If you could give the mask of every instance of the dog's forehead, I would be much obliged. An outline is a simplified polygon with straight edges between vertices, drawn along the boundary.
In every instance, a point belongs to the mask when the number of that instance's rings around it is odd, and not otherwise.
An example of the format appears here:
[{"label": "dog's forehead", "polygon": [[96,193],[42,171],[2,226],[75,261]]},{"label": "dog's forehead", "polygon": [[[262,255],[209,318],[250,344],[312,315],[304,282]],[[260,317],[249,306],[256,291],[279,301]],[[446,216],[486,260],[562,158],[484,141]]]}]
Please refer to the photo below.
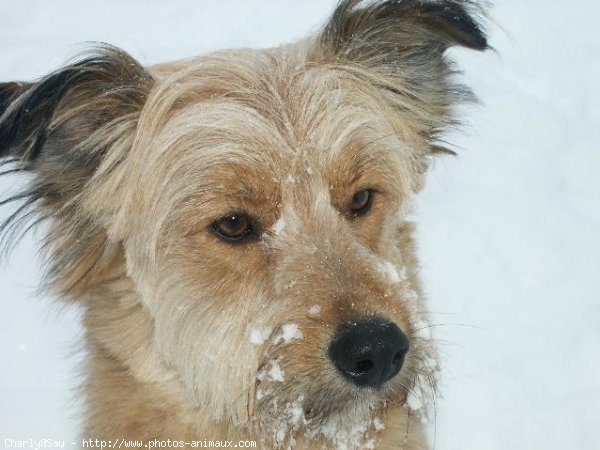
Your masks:
[{"label": "dog's forehead", "polygon": [[[389,131],[374,126],[368,115],[361,117],[355,113],[353,120],[342,127],[339,120],[324,121],[314,125],[313,131],[300,135],[284,130],[271,119],[254,110],[228,100],[205,105],[199,104],[187,108],[181,120],[189,123],[189,135],[176,137],[178,131],[169,138],[176,144],[167,144],[161,149],[172,147],[167,153],[168,166],[179,165],[186,175],[173,179],[173,188],[178,189],[177,184],[185,183],[185,190],[196,190],[213,198],[220,208],[238,209],[247,204],[287,204],[286,198],[301,199],[305,203],[329,194],[346,197],[361,188],[377,188],[382,191],[397,187],[400,191],[402,171],[406,164],[402,164],[397,137]],[[179,131],[186,127],[175,122],[172,125]],[[182,156],[173,158],[174,153]],[[228,207],[229,201],[236,201]]]},{"label": "dog's forehead", "polygon": [[155,141],[156,152],[167,157],[171,166],[177,160],[209,183],[221,181],[223,185],[276,184],[292,188],[302,179],[319,179],[333,185],[340,179],[355,180],[368,170],[386,173],[401,163],[404,149],[395,129],[388,122],[375,101],[357,88],[356,84],[348,85],[338,71],[315,68],[299,64],[274,64],[272,58],[266,62],[260,59],[250,61],[239,56],[235,58],[204,61],[178,78],[179,92],[170,91],[170,95],[178,95],[176,109]]}]

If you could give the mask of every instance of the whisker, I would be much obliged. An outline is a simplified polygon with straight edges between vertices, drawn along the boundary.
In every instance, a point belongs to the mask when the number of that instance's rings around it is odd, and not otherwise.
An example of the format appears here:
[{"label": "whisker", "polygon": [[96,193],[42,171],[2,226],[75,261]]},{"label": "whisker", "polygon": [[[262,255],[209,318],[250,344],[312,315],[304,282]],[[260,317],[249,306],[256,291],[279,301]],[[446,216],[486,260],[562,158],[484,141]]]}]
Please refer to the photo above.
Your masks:
[{"label": "whisker", "polygon": [[408,441],[409,432],[410,428],[411,416],[411,412],[410,408],[407,408],[407,421],[405,437],[405,445]]},{"label": "whisker", "polygon": [[439,323],[437,324],[432,324],[416,329],[415,332],[417,332],[426,329],[438,327],[442,327],[453,326],[471,328],[485,331],[487,329],[486,328],[470,324],[460,323]]},{"label": "whisker", "polygon": [[17,169],[12,169],[1,172],[0,173],[0,177],[6,175],[13,173],[22,172],[26,170],[23,168],[15,168]]},{"label": "whisker", "polygon": [[16,157],[14,158],[9,158],[1,160],[0,161],[0,167],[6,165],[13,163],[16,163],[22,161],[21,158],[16,158]]},{"label": "whisker", "polygon": [[436,446],[437,438],[437,388],[435,383],[430,373],[427,376],[430,387],[431,394],[433,403],[433,420],[434,424],[433,437],[433,450],[435,450]]}]

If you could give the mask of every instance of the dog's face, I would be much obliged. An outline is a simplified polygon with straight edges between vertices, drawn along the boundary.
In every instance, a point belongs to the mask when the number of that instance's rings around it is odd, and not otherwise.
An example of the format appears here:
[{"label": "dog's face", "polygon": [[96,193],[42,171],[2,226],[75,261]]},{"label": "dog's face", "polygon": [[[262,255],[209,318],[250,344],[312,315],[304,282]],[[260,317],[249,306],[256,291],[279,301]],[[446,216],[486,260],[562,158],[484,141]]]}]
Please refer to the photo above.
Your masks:
[{"label": "dog's face", "polygon": [[[424,388],[433,387],[437,362],[427,331],[427,317],[420,290],[407,216],[413,194],[419,190],[438,134],[451,119],[450,108],[459,96],[442,53],[452,43],[483,50],[486,40],[461,3],[381,2],[360,6],[358,1],[342,2],[320,36],[274,50],[222,52],[194,60],[144,69],[121,52],[107,49],[102,57],[71,66],[35,85],[3,85],[1,133],[27,169],[39,174],[30,194],[57,223],[52,232],[53,275],[59,292],[91,299],[113,282],[125,283],[147,331],[142,339],[143,357],[137,350],[125,351],[116,339],[104,339],[140,379],[179,386],[187,401],[210,411],[213,418],[256,430],[281,445],[299,430],[341,439],[333,430],[363,436],[375,428],[387,405],[404,403],[410,393],[415,405],[425,400]],[[91,247],[102,253],[95,262],[86,261]],[[106,332],[93,317],[89,326]],[[34,111],[27,122],[23,110]]]},{"label": "dog's face", "polygon": [[[335,412],[379,410],[384,403],[404,401],[417,373],[433,368],[428,341],[414,338],[425,323],[409,240],[409,228],[405,222],[412,194],[421,183],[427,142],[401,118],[366,80],[346,76],[336,68],[299,66],[307,56],[280,51],[276,52],[236,53],[205,58],[180,81],[196,98],[177,107],[160,130],[136,149],[125,177],[137,184],[126,189],[121,220],[129,273],[154,321],[156,350],[181,376],[188,391],[199,404],[208,404],[215,415],[231,415],[240,423],[252,417],[276,419],[287,405],[300,405],[307,418],[319,423]],[[366,348],[341,348],[355,344]]]}]

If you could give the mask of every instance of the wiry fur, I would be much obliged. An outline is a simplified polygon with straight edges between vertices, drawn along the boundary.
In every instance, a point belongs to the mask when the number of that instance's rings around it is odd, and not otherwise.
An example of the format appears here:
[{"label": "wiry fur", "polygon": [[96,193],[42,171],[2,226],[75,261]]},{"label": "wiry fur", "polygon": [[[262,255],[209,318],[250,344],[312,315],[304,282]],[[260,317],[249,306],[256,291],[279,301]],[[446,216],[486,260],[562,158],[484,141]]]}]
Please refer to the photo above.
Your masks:
[{"label": "wiry fur", "polygon": [[[6,201],[25,200],[21,207],[3,226],[3,231],[18,230],[32,215],[50,222],[45,244],[49,260],[49,285],[58,296],[80,302],[86,307],[85,326],[89,353],[86,436],[95,438],[182,439],[257,439],[264,447],[332,447],[425,448],[427,444],[420,422],[427,410],[419,408],[435,390],[436,354],[427,332],[427,315],[418,281],[411,226],[406,217],[412,195],[421,188],[430,156],[444,149],[436,145],[441,132],[454,121],[451,107],[469,94],[454,83],[444,51],[453,44],[483,50],[488,46],[465,1],[436,2],[412,0],[366,2],[342,0],[321,35],[275,49],[227,51],[145,69],[124,52],[108,46],[96,48],[90,56],[34,83],[0,84],[0,152],[10,169],[34,174],[29,189]],[[409,336],[411,348],[401,374],[379,389],[359,389],[341,379],[324,350],[341,324],[379,315],[395,322]],[[238,245],[224,242],[211,233],[211,224],[225,215],[244,211],[258,219],[259,236]],[[347,213],[347,204],[357,190],[368,188],[377,193],[371,214],[356,219]],[[294,339],[283,339],[282,330],[293,324],[301,331]]]}]

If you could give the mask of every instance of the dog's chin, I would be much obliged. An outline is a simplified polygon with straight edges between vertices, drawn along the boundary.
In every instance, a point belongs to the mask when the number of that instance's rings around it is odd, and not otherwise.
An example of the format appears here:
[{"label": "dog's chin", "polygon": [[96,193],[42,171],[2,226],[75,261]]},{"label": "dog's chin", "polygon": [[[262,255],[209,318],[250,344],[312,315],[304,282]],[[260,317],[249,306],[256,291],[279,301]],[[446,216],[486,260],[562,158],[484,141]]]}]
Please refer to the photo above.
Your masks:
[{"label": "dog's chin", "polygon": [[341,380],[328,383],[324,381],[317,388],[309,386],[302,387],[281,385],[271,390],[269,394],[263,397],[257,402],[253,421],[261,430],[263,436],[271,436],[274,446],[281,446],[293,440],[305,437],[310,439],[317,438],[325,439],[352,449],[361,442],[366,442],[374,437],[385,420],[387,409],[391,406],[405,404],[408,393],[399,382],[392,382],[379,389],[357,387]]},{"label": "dog's chin", "polygon": [[392,382],[381,388],[374,388],[356,387],[352,385],[345,386],[341,389],[321,389],[316,393],[307,395],[304,402],[306,418],[313,424],[317,426],[325,424],[333,417],[344,416],[348,417],[368,415],[375,417],[384,415],[387,408],[396,405],[401,405],[406,402],[407,394],[406,390],[397,382]]}]

